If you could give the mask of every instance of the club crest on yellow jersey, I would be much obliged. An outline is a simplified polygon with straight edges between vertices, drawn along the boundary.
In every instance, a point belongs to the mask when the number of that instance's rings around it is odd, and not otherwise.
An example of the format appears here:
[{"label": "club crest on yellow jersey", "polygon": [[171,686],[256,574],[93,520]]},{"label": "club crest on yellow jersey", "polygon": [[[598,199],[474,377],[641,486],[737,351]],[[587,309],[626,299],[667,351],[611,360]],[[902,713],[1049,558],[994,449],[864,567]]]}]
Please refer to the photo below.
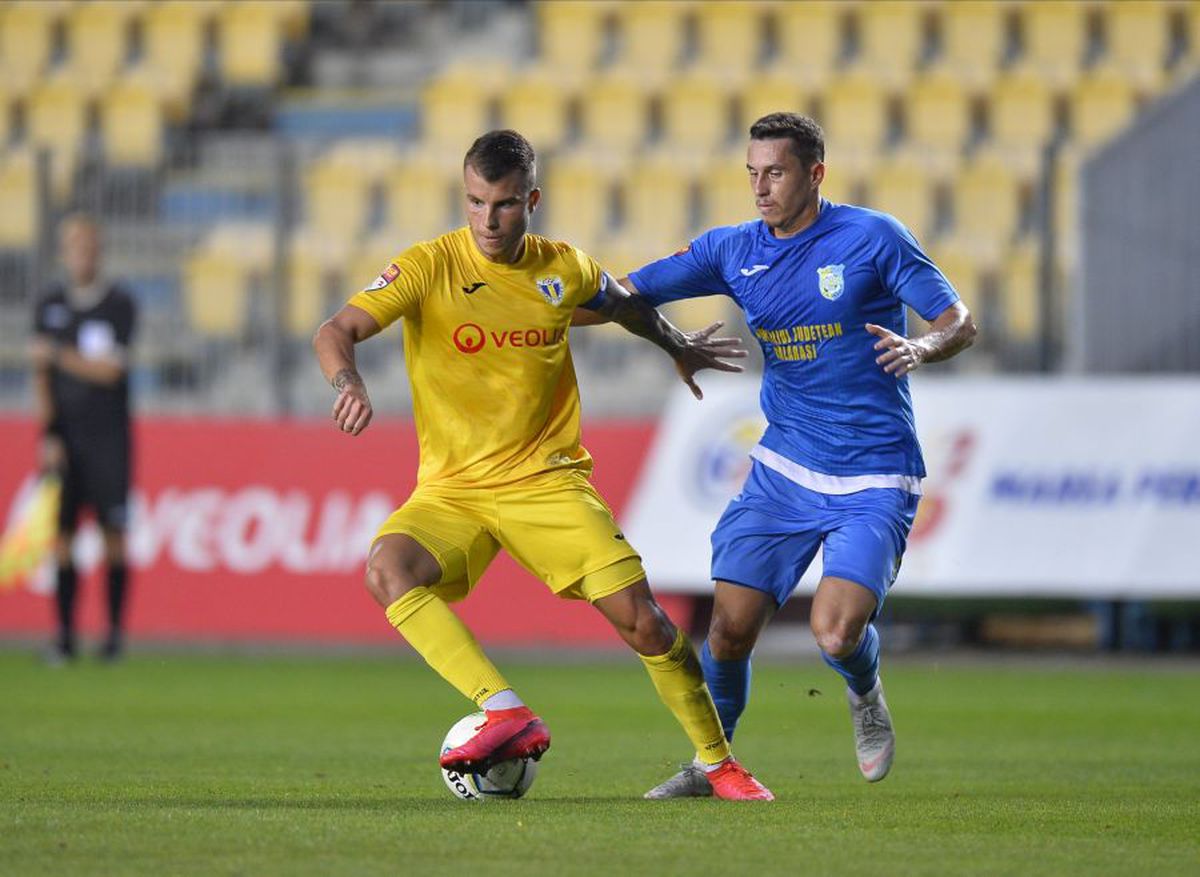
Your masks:
[{"label": "club crest on yellow jersey", "polygon": [[820,292],[822,296],[831,301],[838,299],[844,291],[844,264],[833,264],[817,268]]},{"label": "club crest on yellow jersey", "polygon": [[552,305],[557,307],[562,303],[564,296],[564,289],[562,279],[558,276],[551,276],[549,277],[539,278],[535,281],[538,289],[546,300]]}]

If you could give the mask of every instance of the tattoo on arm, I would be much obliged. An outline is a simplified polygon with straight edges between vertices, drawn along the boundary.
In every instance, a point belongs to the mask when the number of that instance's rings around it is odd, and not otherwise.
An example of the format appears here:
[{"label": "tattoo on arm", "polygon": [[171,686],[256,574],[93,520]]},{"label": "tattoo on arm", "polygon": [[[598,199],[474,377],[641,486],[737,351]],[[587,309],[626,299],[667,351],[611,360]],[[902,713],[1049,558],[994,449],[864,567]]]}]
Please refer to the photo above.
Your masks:
[{"label": "tattoo on arm", "polygon": [[624,294],[612,294],[611,290],[599,312],[620,325],[630,332],[653,342],[674,357],[683,345],[683,334],[642,297],[621,290]]},{"label": "tattoo on arm", "polygon": [[351,385],[363,385],[364,381],[358,372],[352,368],[343,368],[335,374],[331,381],[333,388],[339,392]]}]

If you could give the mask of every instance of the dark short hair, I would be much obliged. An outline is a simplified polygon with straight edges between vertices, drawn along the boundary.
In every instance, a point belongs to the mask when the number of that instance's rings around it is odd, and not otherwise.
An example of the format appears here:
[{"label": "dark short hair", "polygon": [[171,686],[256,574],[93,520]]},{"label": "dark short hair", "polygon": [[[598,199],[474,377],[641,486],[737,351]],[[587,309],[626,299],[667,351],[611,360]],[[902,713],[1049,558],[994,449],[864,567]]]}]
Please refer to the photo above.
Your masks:
[{"label": "dark short hair", "polygon": [[820,125],[810,118],[800,114],[788,112],[776,112],[759,118],[750,128],[750,136],[752,140],[786,139],[791,140],[793,151],[806,167],[824,161],[824,135]]},{"label": "dark short hair", "polygon": [[497,182],[515,171],[523,172],[531,190],[536,186],[536,157],[533,147],[519,132],[509,129],[491,131],[476,139],[464,157],[464,169],[470,166],[489,183]]}]

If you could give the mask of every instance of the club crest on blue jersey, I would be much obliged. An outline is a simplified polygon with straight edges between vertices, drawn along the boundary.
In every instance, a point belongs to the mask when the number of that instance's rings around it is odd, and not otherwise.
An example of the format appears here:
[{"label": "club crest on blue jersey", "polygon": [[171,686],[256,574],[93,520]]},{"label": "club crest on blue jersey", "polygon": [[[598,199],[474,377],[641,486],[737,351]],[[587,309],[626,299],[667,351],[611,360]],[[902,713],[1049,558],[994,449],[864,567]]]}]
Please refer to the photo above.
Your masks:
[{"label": "club crest on blue jersey", "polygon": [[834,264],[817,268],[821,296],[831,301],[838,299],[844,291],[844,264]]},{"label": "club crest on blue jersey", "polygon": [[560,277],[556,276],[540,278],[535,281],[538,289],[546,300],[552,305],[557,307],[562,303],[564,296],[564,290],[563,283]]}]

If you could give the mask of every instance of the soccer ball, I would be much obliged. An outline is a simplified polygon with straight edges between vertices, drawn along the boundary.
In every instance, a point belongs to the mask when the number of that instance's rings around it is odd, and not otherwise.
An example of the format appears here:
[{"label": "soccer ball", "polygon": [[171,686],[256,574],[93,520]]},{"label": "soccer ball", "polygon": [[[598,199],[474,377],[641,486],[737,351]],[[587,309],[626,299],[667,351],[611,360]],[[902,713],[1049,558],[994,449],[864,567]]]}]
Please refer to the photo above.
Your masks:
[{"label": "soccer ball", "polygon": [[[538,763],[531,758],[523,759],[513,759],[498,763],[485,773],[473,773],[463,774],[445,769],[441,771],[446,785],[454,795],[463,800],[483,800],[499,798],[518,798],[525,794],[532,785],[538,770]],[[460,719],[449,730],[441,746],[441,753],[457,747],[472,737],[478,728],[486,719],[485,712],[475,712]]]}]

